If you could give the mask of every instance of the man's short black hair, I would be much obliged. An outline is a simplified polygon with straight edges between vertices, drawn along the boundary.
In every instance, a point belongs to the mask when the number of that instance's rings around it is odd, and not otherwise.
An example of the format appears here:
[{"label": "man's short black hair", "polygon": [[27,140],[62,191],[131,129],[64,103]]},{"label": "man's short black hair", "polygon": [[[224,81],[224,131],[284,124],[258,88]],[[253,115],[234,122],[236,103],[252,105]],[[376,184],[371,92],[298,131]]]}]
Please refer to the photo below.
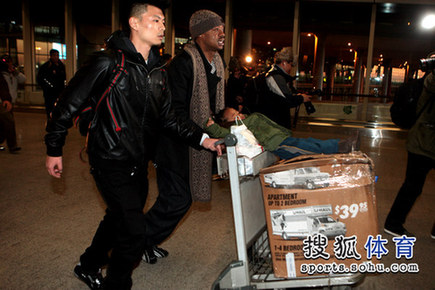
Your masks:
[{"label": "man's short black hair", "polygon": [[59,54],[59,51],[55,49],[51,49],[49,53],[51,57],[53,54]]},{"label": "man's short black hair", "polygon": [[164,10],[168,8],[170,6],[171,2],[170,0],[148,0],[150,1],[144,0],[125,0],[120,2],[120,21],[122,28],[123,31],[128,35],[130,31],[129,23],[128,22],[131,15],[132,9],[135,4],[146,4],[158,7],[159,8],[164,12]]}]

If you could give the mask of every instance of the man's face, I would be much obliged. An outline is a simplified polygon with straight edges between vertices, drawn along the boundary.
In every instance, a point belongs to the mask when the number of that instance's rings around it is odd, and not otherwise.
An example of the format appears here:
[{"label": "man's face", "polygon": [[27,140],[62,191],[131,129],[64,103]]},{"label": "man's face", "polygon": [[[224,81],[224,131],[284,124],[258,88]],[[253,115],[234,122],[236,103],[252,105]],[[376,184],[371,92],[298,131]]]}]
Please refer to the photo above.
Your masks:
[{"label": "man's face", "polygon": [[224,113],[223,116],[224,121],[227,122],[234,122],[237,116],[239,116],[241,120],[245,119],[245,117],[244,115],[240,113],[236,110],[232,108],[227,108]]},{"label": "man's face", "polygon": [[51,57],[52,62],[57,63],[59,60],[59,53],[53,53],[50,55],[50,59]]},{"label": "man's face", "polygon": [[200,37],[202,38],[204,43],[209,50],[213,50],[217,51],[223,49],[225,40],[224,25],[220,25],[206,32],[199,36]]},{"label": "man's face", "polygon": [[154,6],[149,5],[146,13],[143,14],[141,19],[137,19],[137,26],[134,28],[137,30],[140,41],[149,45],[149,46],[160,45],[162,42],[164,36],[165,26],[165,18],[163,14],[162,10]]},{"label": "man's face", "polygon": [[288,74],[291,74],[293,66],[293,63],[291,62],[286,61],[282,61],[280,65],[283,70]]}]

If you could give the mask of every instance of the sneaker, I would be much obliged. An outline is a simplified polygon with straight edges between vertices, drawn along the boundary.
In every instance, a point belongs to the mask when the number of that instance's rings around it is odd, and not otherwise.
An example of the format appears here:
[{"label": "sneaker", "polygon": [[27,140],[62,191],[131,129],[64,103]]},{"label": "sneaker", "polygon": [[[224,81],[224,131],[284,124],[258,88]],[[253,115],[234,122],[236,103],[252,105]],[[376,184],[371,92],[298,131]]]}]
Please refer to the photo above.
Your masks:
[{"label": "sneaker", "polygon": [[431,233],[431,238],[434,239],[435,239],[435,225],[434,223]]},{"label": "sneaker", "polygon": [[5,147],[0,145],[0,151],[4,151],[5,149]]},{"label": "sneaker", "polygon": [[157,258],[164,258],[168,256],[169,255],[168,251],[165,250],[156,246],[152,246],[152,247],[146,249],[142,257],[142,260],[150,264],[154,264],[157,262]]},{"label": "sneaker", "polygon": [[98,272],[85,272],[82,267],[80,263],[74,268],[74,272],[75,276],[87,284],[90,289],[103,289],[103,278],[101,273],[101,269],[100,268]]},{"label": "sneaker", "polygon": [[415,235],[409,232],[402,226],[393,227],[389,226],[385,226],[384,228],[384,232],[385,232],[396,237],[400,237],[404,235],[405,235],[408,237],[415,237]]}]

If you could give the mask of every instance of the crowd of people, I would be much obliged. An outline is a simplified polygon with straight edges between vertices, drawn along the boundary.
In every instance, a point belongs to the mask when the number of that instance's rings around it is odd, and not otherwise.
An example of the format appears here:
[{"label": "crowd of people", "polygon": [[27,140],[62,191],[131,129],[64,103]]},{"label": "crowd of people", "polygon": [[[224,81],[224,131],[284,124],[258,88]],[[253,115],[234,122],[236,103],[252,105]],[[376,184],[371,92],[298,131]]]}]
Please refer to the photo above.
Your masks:
[{"label": "crowd of people", "polygon": [[[323,140],[294,138],[291,131],[292,125],[290,109],[311,101],[311,96],[297,91],[293,84],[295,77],[295,61],[291,47],[285,47],[276,53],[273,64],[268,71],[250,81],[244,74],[244,68],[236,57],[229,64],[230,78],[225,82],[225,64],[220,54],[225,42],[224,23],[222,17],[210,10],[198,10],[190,16],[189,27],[192,41],[184,46],[182,52],[173,57],[167,55],[161,56],[157,48],[162,43],[165,29],[164,7],[142,3],[131,6],[127,30],[117,31],[105,40],[106,49],[93,54],[66,85],[65,67],[59,59],[59,51],[50,50],[50,58],[39,70],[37,81],[43,90],[47,119],[45,142],[47,148],[46,169],[52,177],[61,178],[63,169],[62,150],[72,120],[86,104],[92,103],[96,116],[88,132],[87,150],[91,172],[96,185],[106,204],[106,213],[98,227],[89,247],[84,251],[74,269],[75,275],[92,289],[132,289],[132,272],[141,260],[152,265],[170,253],[159,245],[168,238],[188,211],[193,201],[209,201],[211,197],[212,163],[216,153],[221,155],[223,147],[216,142],[230,131],[225,127],[237,117],[243,120],[264,147],[284,160],[303,154],[322,153],[326,154],[343,153],[359,150],[360,142],[358,134],[342,140],[336,139]],[[435,165],[433,127],[435,115],[433,107],[429,105],[410,132],[408,143],[408,163],[406,179],[385,224],[386,231],[394,235],[411,234],[402,227],[406,216],[422,189],[426,175]],[[0,94],[2,105],[0,109],[0,144],[6,139],[8,150],[14,154],[21,149],[17,144],[12,106],[17,96],[17,84],[25,81],[25,77],[14,68],[10,57],[4,56],[1,61]],[[155,164],[159,194],[154,204],[147,212],[143,212],[148,193],[148,165],[150,161]],[[433,71],[427,78],[422,99],[433,99],[435,95],[435,79]],[[122,59],[124,69],[120,71],[117,90],[112,89],[112,75],[118,59]],[[103,105],[98,104],[103,95],[108,101]],[[102,275],[102,267],[107,267],[106,277]]]}]

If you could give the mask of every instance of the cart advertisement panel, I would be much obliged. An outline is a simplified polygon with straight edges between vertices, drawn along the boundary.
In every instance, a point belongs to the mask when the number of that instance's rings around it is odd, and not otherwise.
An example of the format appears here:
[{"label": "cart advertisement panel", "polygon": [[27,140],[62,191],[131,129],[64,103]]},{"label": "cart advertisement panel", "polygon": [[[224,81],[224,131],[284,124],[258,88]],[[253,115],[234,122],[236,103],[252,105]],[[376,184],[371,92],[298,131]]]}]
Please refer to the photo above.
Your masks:
[{"label": "cart advertisement panel", "polygon": [[290,278],[310,275],[305,265],[326,264],[348,266],[356,263],[360,264],[367,260],[365,246],[368,238],[377,235],[378,225],[374,184],[375,180],[373,164],[370,158],[359,152],[349,154],[302,156],[261,170],[260,177],[262,186],[268,233],[275,277]]}]

